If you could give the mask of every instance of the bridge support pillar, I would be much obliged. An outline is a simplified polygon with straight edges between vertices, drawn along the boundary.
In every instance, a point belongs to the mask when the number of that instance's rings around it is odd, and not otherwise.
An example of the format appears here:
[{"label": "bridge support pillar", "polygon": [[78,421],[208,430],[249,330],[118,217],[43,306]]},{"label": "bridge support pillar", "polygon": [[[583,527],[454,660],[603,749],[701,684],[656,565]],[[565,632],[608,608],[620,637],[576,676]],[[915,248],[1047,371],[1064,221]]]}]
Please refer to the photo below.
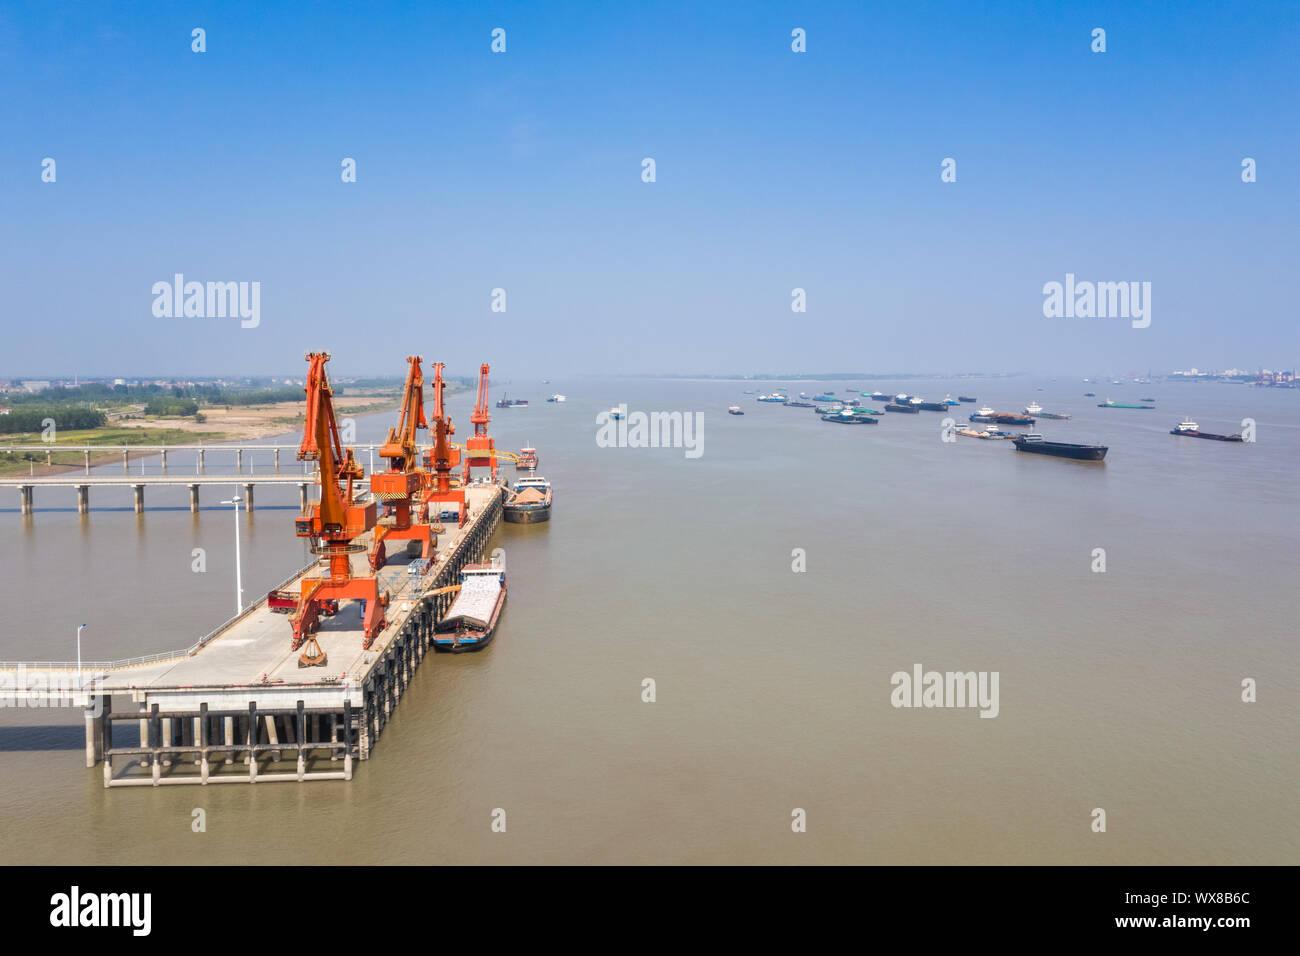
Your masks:
[{"label": "bridge support pillar", "polygon": [[278,472],[280,467],[280,450],[277,446],[274,450],[274,466],[276,471]]},{"label": "bridge support pillar", "polygon": [[86,474],[89,474],[90,468],[90,451],[85,449],[84,456],[85,470]]},{"label": "bridge support pillar", "polygon": [[125,449],[123,451],[123,459],[124,473],[129,473],[129,451]]},{"label": "bridge support pillar", "polygon": [[24,485],[19,487],[20,497],[20,510],[22,515],[30,515],[33,513],[34,489],[32,485]]},{"label": "bridge support pillar", "polygon": [[299,483],[300,497],[300,514],[306,514],[308,510],[308,483]]},{"label": "bridge support pillar", "polygon": [[165,448],[160,450],[160,455],[161,469],[165,472],[167,468],[167,452]]},{"label": "bridge support pillar", "polygon": [[132,484],[134,495],[134,505],[135,513],[140,514],[144,512],[144,490],[145,486],[142,484]]},{"label": "bridge support pillar", "polygon": [[196,483],[189,485],[190,493],[190,505],[192,513],[198,513],[200,505],[199,491],[200,485]]},{"label": "bridge support pillar", "polygon": [[242,472],[243,449],[239,448],[237,451],[237,471]]},{"label": "bridge support pillar", "polygon": [[89,485],[77,485],[78,514],[87,514],[89,509]]},{"label": "bridge support pillar", "polygon": [[251,517],[254,507],[254,487],[253,483],[244,483],[245,495],[245,503],[246,511]]},{"label": "bridge support pillar", "polygon": [[47,466],[52,465],[52,451],[47,450],[46,454],[47,460]]},{"label": "bridge support pillar", "polygon": [[88,705],[84,712],[86,753],[86,768],[93,768],[103,758],[103,723],[97,711],[102,708],[106,711],[111,709],[111,697],[99,696],[93,696],[88,699]]},{"label": "bridge support pillar", "polygon": [[200,448],[198,452],[198,466],[201,472],[204,467],[204,463],[205,453],[204,449]]}]

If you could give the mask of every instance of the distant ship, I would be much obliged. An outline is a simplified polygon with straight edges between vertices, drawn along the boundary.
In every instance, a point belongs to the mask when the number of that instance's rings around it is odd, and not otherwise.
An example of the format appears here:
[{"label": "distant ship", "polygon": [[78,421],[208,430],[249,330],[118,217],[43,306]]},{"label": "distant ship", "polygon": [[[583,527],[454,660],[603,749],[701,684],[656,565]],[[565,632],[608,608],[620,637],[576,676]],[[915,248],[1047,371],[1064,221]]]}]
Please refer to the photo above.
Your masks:
[{"label": "distant ship", "polygon": [[939,411],[947,411],[949,407],[946,402],[935,402],[919,401],[915,404],[922,410]]},{"label": "distant ship", "polygon": [[996,412],[988,406],[983,406],[978,412],[969,416],[969,420],[973,422],[983,422],[1006,425],[1031,425],[1035,424],[1035,419],[1030,416]]},{"label": "distant ship", "polygon": [[1108,408],[1145,409],[1154,409],[1154,405],[1150,405],[1127,403],[1117,403],[1108,399],[1102,403],[1098,403],[1097,407]]},{"label": "distant ship", "polygon": [[820,417],[822,421],[845,424],[878,424],[878,419],[868,416],[855,414],[850,408],[845,408],[839,412],[831,414],[825,414]]},{"label": "distant ship", "polygon": [[814,407],[812,402],[797,400],[790,400],[784,403],[790,407],[810,408]]},{"label": "distant ship", "polygon": [[611,418],[615,420],[619,420],[624,417],[619,407],[615,405],[610,411]]},{"label": "distant ship", "polygon": [[1243,442],[1241,434],[1223,435],[1200,431],[1197,423],[1189,419],[1185,419],[1172,430],[1170,434],[1227,442]]},{"label": "distant ship", "polygon": [[515,463],[516,469],[533,469],[539,466],[539,459],[536,448],[530,447],[525,447],[520,450]]},{"label": "distant ship", "polygon": [[1017,451],[1036,453],[1079,460],[1100,461],[1104,459],[1108,450],[1108,446],[1092,445],[1046,441],[1040,434],[1032,433],[1014,438],[1013,442]]},{"label": "distant ship", "polygon": [[547,400],[548,403],[562,403],[566,401],[566,396],[557,393],[550,396]]},{"label": "distant ship", "polygon": [[1045,412],[1037,402],[1030,402],[1025,409],[1025,414],[1045,419],[1056,420],[1068,420],[1071,416],[1068,414]]},{"label": "distant ship", "polygon": [[728,411],[729,415],[743,415],[744,413],[739,406],[733,405],[734,406],[729,406]]},{"label": "distant ship", "polygon": [[757,401],[768,403],[783,403],[787,400],[785,396],[777,394],[764,394],[757,397]]},{"label": "distant ship", "polygon": [[988,440],[1005,440],[1012,439],[1018,436],[1014,433],[1004,431],[996,425],[989,425],[982,432],[970,426],[960,429],[957,433],[964,436]]},{"label": "distant ship", "polygon": [[1084,397],[1096,397],[1096,394],[1092,392],[1088,392],[1084,394]]},{"label": "distant ship", "polygon": [[528,406],[528,400],[520,400],[518,399],[512,400],[503,395],[503,397],[496,403],[496,407],[501,408],[506,408],[518,406]]},{"label": "distant ship", "polygon": [[909,403],[902,404],[895,402],[884,405],[887,412],[919,414],[919,408]]},{"label": "distant ship", "polygon": [[964,403],[974,403],[978,400],[976,397],[962,396],[958,396],[958,401]]}]

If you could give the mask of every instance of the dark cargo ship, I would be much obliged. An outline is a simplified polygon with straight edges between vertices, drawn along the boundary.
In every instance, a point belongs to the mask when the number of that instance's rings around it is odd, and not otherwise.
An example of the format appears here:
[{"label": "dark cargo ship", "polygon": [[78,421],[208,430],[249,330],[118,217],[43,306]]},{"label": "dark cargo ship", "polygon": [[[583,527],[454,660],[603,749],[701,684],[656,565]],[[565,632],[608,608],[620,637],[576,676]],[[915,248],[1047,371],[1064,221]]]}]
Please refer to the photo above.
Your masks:
[{"label": "dark cargo ship", "polygon": [[512,493],[504,504],[503,517],[507,523],[537,523],[549,521],[551,515],[552,499],[552,491],[550,483],[543,478],[531,475],[515,482]]},{"label": "dark cargo ship", "polygon": [[864,415],[855,413],[852,409],[846,408],[837,413],[826,414],[820,415],[821,421],[846,424],[878,424],[878,419]]},{"label": "dark cargo ship", "polygon": [[1243,442],[1241,434],[1223,435],[1200,431],[1197,423],[1189,419],[1185,419],[1171,431],[1171,434],[1227,442]]},{"label": "dark cargo ship", "polygon": [[1109,446],[1092,445],[1046,441],[1040,434],[1031,433],[1013,438],[1013,443],[1018,451],[1035,453],[1086,461],[1104,461]]},{"label": "dark cargo ship", "polygon": [[907,404],[890,403],[885,405],[886,412],[893,412],[919,414],[919,410],[915,405]]}]

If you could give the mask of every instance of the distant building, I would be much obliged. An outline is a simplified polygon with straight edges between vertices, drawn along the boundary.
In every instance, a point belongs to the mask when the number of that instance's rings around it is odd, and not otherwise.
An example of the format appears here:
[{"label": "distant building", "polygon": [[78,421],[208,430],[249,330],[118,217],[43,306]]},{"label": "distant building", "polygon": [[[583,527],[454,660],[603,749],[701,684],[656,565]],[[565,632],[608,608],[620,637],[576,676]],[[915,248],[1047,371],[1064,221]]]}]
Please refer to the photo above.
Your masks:
[{"label": "distant building", "polygon": [[25,380],[20,383],[24,390],[30,393],[36,393],[47,390],[52,386],[49,380]]}]

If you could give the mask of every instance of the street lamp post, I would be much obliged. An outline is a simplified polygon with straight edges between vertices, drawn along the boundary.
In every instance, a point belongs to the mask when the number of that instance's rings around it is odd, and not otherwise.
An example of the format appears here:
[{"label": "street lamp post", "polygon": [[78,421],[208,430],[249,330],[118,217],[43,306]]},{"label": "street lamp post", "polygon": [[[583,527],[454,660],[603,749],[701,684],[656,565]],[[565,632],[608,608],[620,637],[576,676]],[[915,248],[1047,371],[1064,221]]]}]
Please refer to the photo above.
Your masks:
[{"label": "street lamp post", "polygon": [[82,683],[81,643],[81,632],[87,625],[83,623],[77,627],[77,664],[78,690],[80,690]]},{"label": "street lamp post", "polygon": [[237,615],[242,613],[242,579],[239,532],[239,504],[243,499],[236,494],[231,500],[221,500],[220,504],[234,505],[235,529],[236,584],[237,600]]}]

